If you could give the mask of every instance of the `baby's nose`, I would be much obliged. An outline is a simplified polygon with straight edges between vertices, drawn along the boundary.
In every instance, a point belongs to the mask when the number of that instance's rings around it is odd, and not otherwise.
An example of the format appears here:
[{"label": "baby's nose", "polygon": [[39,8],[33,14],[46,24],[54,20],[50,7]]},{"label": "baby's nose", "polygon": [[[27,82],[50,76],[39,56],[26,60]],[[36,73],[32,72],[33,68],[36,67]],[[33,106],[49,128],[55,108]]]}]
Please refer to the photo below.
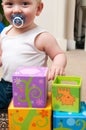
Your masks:
[{"label": "baby's nose", "polygon": [[16,5],[13,7],[13,13],[21,13],[22,11],[20,6]]}]

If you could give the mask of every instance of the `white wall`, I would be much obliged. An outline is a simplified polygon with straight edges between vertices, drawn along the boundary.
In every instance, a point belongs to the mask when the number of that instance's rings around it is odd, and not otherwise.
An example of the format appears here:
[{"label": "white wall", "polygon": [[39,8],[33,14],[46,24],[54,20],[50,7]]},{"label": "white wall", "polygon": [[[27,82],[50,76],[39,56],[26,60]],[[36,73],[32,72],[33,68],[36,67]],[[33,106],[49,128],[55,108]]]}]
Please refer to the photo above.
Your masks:
[{"label": "white wall", "polygon": [[38,24],[39,24],[47,29],[48,31],[53,32],[54,32],[55,18],[56,13],[55,15],[56,12],[56,8],[55,5],[57,4],[57,0],[55,0],[53,7],[52,4],[52,0],[47,1],[49,0],[43,0],[44,6],[44,8],[41,15],[39,16],[41,17],[37,17],[37,20],[36,20]]},{"label": "white wall", "polygon": [[75,0],[54,0],[52,3],[52,0],[43,0],[44,6],[44,8],[42,13],[38,18],[37,16],[36,22],[40,25],[47,29],[48,31],[54,35],[59,42],[59,43],[63,50],[66,50],[67,48],[67,38],[71,40],[73,40],[73,34],[74,20],[74,16]]}]

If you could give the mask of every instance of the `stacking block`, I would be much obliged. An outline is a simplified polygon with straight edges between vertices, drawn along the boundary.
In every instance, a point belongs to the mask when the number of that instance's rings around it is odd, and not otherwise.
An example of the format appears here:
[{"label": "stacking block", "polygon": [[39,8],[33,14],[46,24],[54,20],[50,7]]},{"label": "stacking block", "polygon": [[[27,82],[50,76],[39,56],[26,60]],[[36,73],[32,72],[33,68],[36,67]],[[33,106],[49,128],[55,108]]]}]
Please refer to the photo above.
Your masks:
[{"label": "stacking block", "polygon": [[14,107],[13,103],[13,99],[12,101],[10,105],[9,104],[8,112],[9,126],[9,130],[51,130],[51,110],[52,112],[51,107],[51,93],[49,93],[48,96],[47,106],[44,108],[31,108],[27,107],[29,108]]},{"label": "stacking block", "polygon": [[17,107],[34,107],[41,108],[46,106],[47,96],[47,76],[48,68],[44,67],[21,67],[16,70],[16,71],[13,75],[13,98],[14,106]]},{"label": "stacking block", "polygon": [[80,108],[80,95],[81,83],[81,79],[80,77],[62,76],[57,76],[53,82],[52,85],[52,102],[53,110],[61,111],[74,112],[79,112]]},{"label": "stacking block", "polygon": [[74,113],[63,112],[53,111],[53,130],[86,130],[86,104],[83,102],[81,102],[81,109],[79,113],[76,113],[72,112]]}]

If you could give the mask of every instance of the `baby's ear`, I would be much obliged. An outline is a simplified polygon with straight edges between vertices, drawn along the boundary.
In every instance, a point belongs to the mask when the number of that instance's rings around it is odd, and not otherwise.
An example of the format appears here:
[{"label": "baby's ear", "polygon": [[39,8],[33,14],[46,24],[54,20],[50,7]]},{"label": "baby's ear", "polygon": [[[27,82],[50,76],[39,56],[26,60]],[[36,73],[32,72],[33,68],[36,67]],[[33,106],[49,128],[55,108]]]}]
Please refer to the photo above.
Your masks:
[{"label": "baby's ear", "polygon": [[43,3],[41,1],[38,5],[37,9],[36,16],[39,16],[42,11],[43,7]]}]

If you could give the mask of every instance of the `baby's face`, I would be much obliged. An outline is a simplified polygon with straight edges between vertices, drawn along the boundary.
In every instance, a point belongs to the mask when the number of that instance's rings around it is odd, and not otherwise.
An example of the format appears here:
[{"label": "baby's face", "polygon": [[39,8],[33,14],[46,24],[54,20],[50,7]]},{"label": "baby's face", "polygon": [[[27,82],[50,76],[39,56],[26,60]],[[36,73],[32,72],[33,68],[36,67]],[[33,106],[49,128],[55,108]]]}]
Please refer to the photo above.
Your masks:
[{"label": "baby's face", "polygon": [[6,18],[11,25],[12,23],[11,16],[14,14],[20,14],[24,16],[25,20],[25,25],[23,26],[32,26],[33,25],[35,16],[38,15],[39,11],[38,13],[38,0],[3,0],[2,4],[5,16],[6,16]]}]

